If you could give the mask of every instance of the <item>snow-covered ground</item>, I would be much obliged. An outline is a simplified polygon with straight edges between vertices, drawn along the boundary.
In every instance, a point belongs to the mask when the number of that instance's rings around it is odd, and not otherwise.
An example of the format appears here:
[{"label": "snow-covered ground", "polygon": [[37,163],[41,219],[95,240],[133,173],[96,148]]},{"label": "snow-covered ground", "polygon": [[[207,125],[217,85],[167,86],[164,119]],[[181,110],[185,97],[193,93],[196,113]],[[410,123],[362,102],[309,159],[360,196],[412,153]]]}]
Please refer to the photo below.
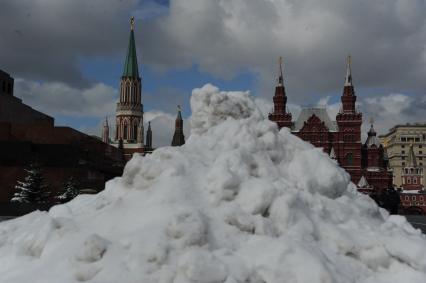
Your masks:
[{"label": "snow-covered ground", "polygon": [[426,237],[399,216],[391,216],[379,209],[371,199],[357,193],[347,174],[322,152],[294,136],[286,129],[280,131],[262,115],[248,93],[234,92],[221,92],[210,84],[193,91],[191,102],[192,111],[190,139],[180,148],[164,147],[145,157],[136,156],[127,164],[123,177],[108,182],[105,190],[97,195],[82,195],[67,204],[54,207],[48,212],[35,212],[20,218],[0,223],[0,282],[104,282],[175,282],[223,282],[227,283],[322,282],[369,282],[373,283],[390,282],[426,283]]}]

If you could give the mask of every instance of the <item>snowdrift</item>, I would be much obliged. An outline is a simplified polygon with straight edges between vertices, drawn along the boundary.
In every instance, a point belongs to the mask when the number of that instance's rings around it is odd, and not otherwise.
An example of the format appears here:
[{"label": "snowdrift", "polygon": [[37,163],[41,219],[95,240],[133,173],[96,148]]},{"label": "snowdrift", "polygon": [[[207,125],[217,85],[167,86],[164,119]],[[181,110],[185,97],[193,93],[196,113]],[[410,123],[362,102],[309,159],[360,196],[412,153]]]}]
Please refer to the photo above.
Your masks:
[{"label": "snowdrift", "polygon": [[426,283],[426,238],[407,223],[404,217],[392,216],[381,210],[368,197],[358,194],[349,180],[349,176],[322,152],[294,136],[286,129],[278,131],[274,123],[266,120],[247,92],[221,92],[210,84],[202,88],[193,90],[192,98],[191,138],[180,148],[164,147],[145,157],[136,156],[127,164],[123,176],[108,182],[104,191],[95,196],[83,195],[64,205],[55,206],[48,212],[35,212],[20,218],[0,224],[0,282],[145,282],[182,283],[186,282],[225,283],[324,282],[397,282]]}]

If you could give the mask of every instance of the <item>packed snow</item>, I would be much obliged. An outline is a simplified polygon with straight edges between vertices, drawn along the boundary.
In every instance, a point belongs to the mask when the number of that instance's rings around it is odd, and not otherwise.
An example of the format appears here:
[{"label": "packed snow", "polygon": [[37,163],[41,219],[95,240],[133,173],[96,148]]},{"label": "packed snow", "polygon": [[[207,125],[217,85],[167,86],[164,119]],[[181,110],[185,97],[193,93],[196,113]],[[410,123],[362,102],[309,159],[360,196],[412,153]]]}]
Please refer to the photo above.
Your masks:
[{"label": "packed snow", "polygon": [[216,283],[333,282],[337,283],[354,282],[376,283],[387,282],[426,283],[426,238],[401,216],[390,216],[366,196],[357,193],[346,172],[320,150],[300,140],[285,129],[278,131],[276,125],[265,118],[247,92],[222,92],[212,85],[193,90],[192,99],[191,136],[183,147],[161,147],[146,157],[136,156],[126,164],[123,176],[107,183],[105,190],[97,195],[81,195],[67,204],[55,206],[48,212],[37,212],[0,224],[0,282],[62,282],[109,282]]}]

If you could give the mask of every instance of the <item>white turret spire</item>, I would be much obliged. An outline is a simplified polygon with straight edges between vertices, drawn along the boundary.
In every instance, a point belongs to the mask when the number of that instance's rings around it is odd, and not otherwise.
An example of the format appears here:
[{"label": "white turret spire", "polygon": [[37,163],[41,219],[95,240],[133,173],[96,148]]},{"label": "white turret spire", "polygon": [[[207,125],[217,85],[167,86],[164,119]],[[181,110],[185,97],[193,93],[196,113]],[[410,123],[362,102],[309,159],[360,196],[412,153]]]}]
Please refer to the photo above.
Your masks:
[{"label": "white turret spire", "polygon": [[102,137],[103,142],[109,144],[109,128],[108,119],[109,118],[105,117],[105,120],[103,124]]},{"label": "white turret spire", "polygon": [[352,56],[348,55],[347,60],[347,66],[345,82],[345,86],[353,86],[352,82],[351,65],[351,57]]}]

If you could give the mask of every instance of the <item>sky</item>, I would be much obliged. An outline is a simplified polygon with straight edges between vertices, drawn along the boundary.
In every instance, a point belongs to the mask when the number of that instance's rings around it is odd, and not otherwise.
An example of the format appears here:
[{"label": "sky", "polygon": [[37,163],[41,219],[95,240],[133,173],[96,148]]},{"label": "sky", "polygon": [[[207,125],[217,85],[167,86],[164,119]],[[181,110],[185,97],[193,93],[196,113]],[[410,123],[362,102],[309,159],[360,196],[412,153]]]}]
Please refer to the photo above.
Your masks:
[{"label": "sky", "polygon": [[[288,99],[288,107],[295,118],[303,105],[324,105],[333,118],[338,111],[344,81],[346,56],[351,54],[353,77],[359,109],[363,112],[363,131],[368,130],[370,117],[374,119],[376,129],[381,135],[395,124],[411,122],[425,122],[426,91],[426,0],[145,0],[2,0],[0,12],[0,68],[15,77],[15,95],[23,99],[25,103],[54,117],[57,125],[70,126],[90,134],[100,135],[102,121],[108,116],[110,124],[114,124],[115,106],[118,96],[118,87],[127,48],[131,15],[136,18],[135,33],[139,66],[143,84],[142,96],[146,122],[152,120],[155,147],[170,144],[172,137],[177,104],[182,105],[185,119],[190,116],[189,100],[192,90],[210,83],[224,90],[250,91],[266,114],[271,109],[280,55],[284,60],[284,78]],[[184,130],[189,134],[188,120]]]}]

